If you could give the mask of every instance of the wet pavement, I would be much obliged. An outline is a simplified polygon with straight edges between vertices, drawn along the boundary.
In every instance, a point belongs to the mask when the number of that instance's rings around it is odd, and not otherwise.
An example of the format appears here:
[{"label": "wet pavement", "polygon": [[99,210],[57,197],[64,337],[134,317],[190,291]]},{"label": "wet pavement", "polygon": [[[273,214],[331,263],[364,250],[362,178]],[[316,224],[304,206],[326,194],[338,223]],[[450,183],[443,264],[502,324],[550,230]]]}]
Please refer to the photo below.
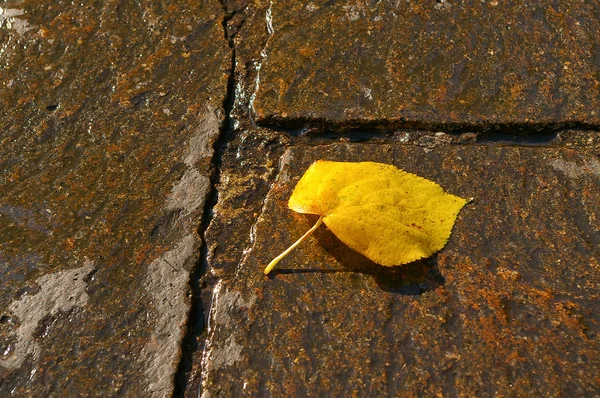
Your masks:
[{"label": "wet pavement", "polygon": [[2,4],[0,14],[0,113],[0,369],[0,396],[167,396],[172,392],[190,305],[190,276],[199,260],[201,240],[198,230],[211,184],[213,146],[225,117],[222,106],[231,67],[231,52],[222,30],[223,9],[218,2],[125,3],[118,1],[83,3],[19,1]]},{"label": "wet pavement", "polygon": [[[593,2],[473,2],[335,1],[289,2],[236,0],[223,2],[85,3],[14,1],[0,7],[0,396],[532,396],[594,396],[600,394],[600,320],[597,303],[600,298],[600,92],[599,5]],[[382,268],[346,247],[324,227],[283,260],[269,278],[263,275],[263,266],[311,227],[316,218],[287,210],[287,200],[301,174],[315,159],[385,162],[433,180],[455,195],[475,199],[460,212],[448,245],[433,257],[397,268]]]}]

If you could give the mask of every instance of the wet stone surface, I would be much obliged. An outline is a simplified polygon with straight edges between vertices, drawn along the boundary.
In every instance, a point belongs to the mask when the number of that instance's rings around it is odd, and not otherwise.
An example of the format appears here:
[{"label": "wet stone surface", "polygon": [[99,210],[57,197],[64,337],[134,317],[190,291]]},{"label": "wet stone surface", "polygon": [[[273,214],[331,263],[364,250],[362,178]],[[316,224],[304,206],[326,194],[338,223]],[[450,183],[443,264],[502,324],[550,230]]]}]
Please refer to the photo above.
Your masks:
[{"label": "wet stone surface", "polygon": [[[600,383],[593,375],[600,373],[600,318],[596,309],[600,293],[600,202],[596,193],[600,188],[600,146],[592,145],[571,149],[562,144],[530,147],[503,145],[452,145],[441,140],[430,148],[391,140],[381,143],[296,144],[284,153],[266,181],[274,181],[260,209],[244,206],[245,195],[234,187],[245,187],[242,162],[256,162],[251,154],[225,155],[221,178],[231,190],[219,199],[207,237],[211,272],[206,276],[217,280],[205,352],[197,353],[203,374],[203,396],[312,396],[483,395],[590,396],[600,394]],[[265,265],[309,228],[317,217],[297,214],[287,209],[286,202],[295,184],[308,166],[316,159],[387,162],[440,183],[449,192],[475,200],[461,211],[448,245],[434,257],[402,267],[385,269],[346,248],[324,226],[280,263],[270,278],[261,274]]]},{"label": "wet stone surface", "polygon": [[[209,237],[207,258],[209,270],[203,276],[199,284],[203,306],[202,317],[207,320],[208,329],[204,329],[197,337],[197,349],[194,353],[185,396],[196,397],[202,389],[201,384],[205,377],[206,360],[205,356],[206,338],[211,329],[210,310],[214,297],[214,292],[221,280],[228,277],[223,269],[234,269],[245,255],[254,238],[253,232],[256,221],[263,210],[263,202],[277,174],[280,158],[291,141],[286,135],[268,130],[254,129],[239,131],[235,138],[230,141],[222,155],[219,182],[216,187],[218,191],[218,204],[211,210],[212,218],[205,235]],[[215,268],[216,260],[220,265]]]},{"label": "wet stone surface", "polygon": [[262,8],[253,13],[237,38],[242,55],[258,72],[249,74],[247,83],[255,97],[251,100],[258,123],[298,127],[304,122],[342,128],[357,125],[379,124],[406,127],[505,123],[526,126],[543,123],[555,126],[565,124],[600,124],[600,48],[599,23],[600,7],[598,3],[569,0],[511,2],[487,1],[372,1],[334,2],[324,0],[293,3],[276,1],[262,3]]},{"label": "wet stone surface", "polygon": [[224,116],[223,107],[231,65],[231,53],[222,31],[223,10],[219,2],[125,2],[109,0],[100,4],[91,3],[16,1],[1,4],[0,14],[0,228],[0,396],[169,396],[173,389],[189,307],[190,274],[199,259],[201,240],[198,232],[210,184],[212,152]]},{"label": "wet stone surface", "polygon": [[[599,295],[600,75],[599,5],[593,2],[551,1],[505,4],[498,1],[448,2],[357,1],[353,2],[255,0],[135,2],[112,0],[101,3],[6,1],[0,7],[0,314],[0,396],[377,396],[600,395]],[[475,200],[461,212],[448,246],[431,258],[398,268],[383,268],[346,248],[324,226],[280,264],[269,278],[261,273],[266,264],[313,225],[315,218],[288,211],[286,202],[299,176],[316,159],[383,161],[436,181],[449,192]]]}]

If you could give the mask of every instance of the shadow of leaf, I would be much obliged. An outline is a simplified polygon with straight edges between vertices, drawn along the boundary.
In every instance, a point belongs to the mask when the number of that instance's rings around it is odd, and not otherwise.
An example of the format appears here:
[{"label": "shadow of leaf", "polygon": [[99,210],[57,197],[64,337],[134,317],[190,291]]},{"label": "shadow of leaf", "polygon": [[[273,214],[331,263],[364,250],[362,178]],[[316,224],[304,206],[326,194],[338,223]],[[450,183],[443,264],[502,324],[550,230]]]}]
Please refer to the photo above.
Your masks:
[{"label": "shadow of leaf", "polygon": [[[313,235],[319,243],[343,268],[307,269],[276,269],[271,273],[277,274],[312,273],[341,273],[350,272],[371,275],[380,289],[388,292],[406,295],[419,295],[437,288],[445,283],[445,279],[440,273],[437,266],[437,254],[431,257],[400,266],[394,267],[384,267],[375,263],[347,246],[342,242],[326,227],[322,225]],[[306,216],[312,223],[316,222],[317,216]]]}]

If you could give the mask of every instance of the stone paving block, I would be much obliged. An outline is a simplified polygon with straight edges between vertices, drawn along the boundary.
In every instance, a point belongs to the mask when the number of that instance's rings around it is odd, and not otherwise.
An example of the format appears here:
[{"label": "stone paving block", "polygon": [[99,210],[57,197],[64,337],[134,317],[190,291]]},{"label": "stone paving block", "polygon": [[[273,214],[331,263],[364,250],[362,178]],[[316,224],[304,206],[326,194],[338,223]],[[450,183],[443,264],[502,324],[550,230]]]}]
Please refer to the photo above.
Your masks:
[{"label": "stone paving block", "polygon": [[223,7],[216,1],[123,2],[111,0],[100,3],[27,1],[2,3],[0,14],[0,237],[0,396],[171,396],[189,309],[190,274],[199,260],[201,240],[198,232],[210,184],[213,148],[224,116],[222,106],[231,69],[231,51],[223,34]]},{"label": "stone paving block", "polygon": [[[276,179],[263,202],[258,196],[249,209],[235,187],[245,187],[242,162],[252,163],[253,154],[225,155],[221,181],[227,181],[206,238],[211,272],[207,277],[216,281],[205,351],[196,353],[203,380],[202,396],[481,396],[594,396],[600,394],[600,343],[600,317],[596,307],[600,294],[600,198],[600,148],[596,145],[571,149],[563,146],[453,145],[440,138],[434,146],[405,145],[393,140],[377,143],[296,143],[280,157],[279,169],[268,181]],[[286,202],[299,177],[315,159],[386,162],[435,181],[452,193],[475,200],[461,211],[447,247],[431,258],[398,268],[382,268],[346,247],[324,227],[282,261],[269,278],[261,273],[267,263],[304,233],[317,218],[288,211]],[[196,397],[198,389],[187,393]]]},{"label": "stone paving block", "polygon": [[[253,65],[257,72],[248,74],[247,86],[251,88],[249,101],[255,111],[257,123],[299,127],[306,121],[340,127],[375,124],[389,124],[407,127],[419,126],[508,124],[526,128],[532,125],[599,125],[600,118],[600,6],[597,2],[568,0],[511,2],[489,1],[372,1],[334,2],[323,0],[307,2],[262,1],[262,9],[255,11],[236,39],[247,63],[241,64],[241,70]],[[252,55],[245,55],[244,48],[254,48]]]}]

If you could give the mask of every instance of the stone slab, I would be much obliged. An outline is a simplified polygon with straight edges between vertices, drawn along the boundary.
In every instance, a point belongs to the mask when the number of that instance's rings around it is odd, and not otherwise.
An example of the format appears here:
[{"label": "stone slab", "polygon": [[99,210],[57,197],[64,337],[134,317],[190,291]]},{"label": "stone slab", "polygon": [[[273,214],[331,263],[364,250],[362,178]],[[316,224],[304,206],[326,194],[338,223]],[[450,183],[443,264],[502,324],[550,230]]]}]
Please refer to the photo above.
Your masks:
[{"label": "stone slab", "polygon": [[[374,143],[322,142],[296,142],[278,160],[279,169],[266,181],[274,181],[264,200],[260,196],[251,201],[234,187],[245,187],[242,163],[253,161],[249,152],[225,156],[221,181],[229,182],[217,205],[207,237],[211,278],[215,286],[205,351],[197,353],[202,373],[202,396],[594,396],[600,394],[600,342],[600,317],[596,307],[600,294],[600,199],[600,148],[597,144],[571,149],[556,143],[543,146],[513,146],[505,143],[454,145],[434,134],[427,146],[401,144],[398,140]],[[382,268],[347,248],[323,227],[281,262],[270,278],[261,273],[267,263],[306,231],[317,217],[297,214],[287,209],[287,199],[300,176],[316,159],[387,162],[440,183],[449,192],[475,200],[461,211],[448,245],[432,258],[397,268]]]},{"label": "stone slab", "polygon": [[199,260],[201,240],[198,232],[210,183],[212,153],[224,116],[222,106],[231,69],[231,52],[222,29],[223,11],[218,1],[123,2],[111,0],[98,4],[84,1],[75,3],[26,1],[2,3],[0,13],[0,199],[0,396],[171,396],[189,309],[190,274]]},{"label": "stone slab", "polygon": [[243,68],[253,65],[257,72],[251,75],[247,85],[253,89],[250,101],[258,124],[301,128],[305,122],[345,128],[355,125],[386,124],[407,127],[421,126],[512,124],[526,129],[531,126],[591,125],[597,127],[600,123],[600,21],[600,6],[597,2],[568,0],[511,2],[487,1],[371,1],[335,2],[323,0],[293,3],[275,0],[264,4],[250,26],[244,26],[238,41],[251,43],[255,51]]}]

